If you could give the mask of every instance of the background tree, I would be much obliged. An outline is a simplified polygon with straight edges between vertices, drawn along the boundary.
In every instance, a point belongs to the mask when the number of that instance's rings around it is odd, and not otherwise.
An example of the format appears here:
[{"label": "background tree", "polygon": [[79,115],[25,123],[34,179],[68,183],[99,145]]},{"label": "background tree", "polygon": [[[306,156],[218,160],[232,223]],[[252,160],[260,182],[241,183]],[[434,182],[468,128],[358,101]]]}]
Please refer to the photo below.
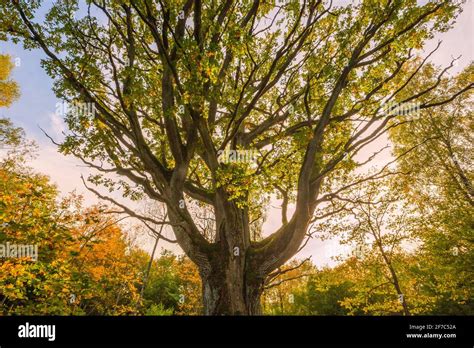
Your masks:
[{"label": "background tree", "polygon": [[8,106],[19,97],[19,89],[17,83],[9,78],[14,65],[10,56],[6,55],[0,54],[0,107],[4,107]]},{"label": "background tree", "polygon": [[[404,193],[405,197],[417,207],[416,232],[422,243],[417,256],[418,264],[416,271],[420,284],[420,291],[436,300],[437,305],[429,309],[432,314],[465,313],[473,313],[473,302],[471,298],[473,279],[470,269],[474,266],[473,241],[474,215],[473,164],[473,95],[470,91],[448,106],[444,106],[436,111],[423,112],[415,122],[408,122],[391,132],[391,138],[395,146],[395,152],[399,154],[417,143],[423,143],[399,162],[399,168],[410,174],[400,177],[393,189]],[[474,81],[474,67],[472,63],[453,80],[443,79],[440,83],[446,91],[452,91],[467,81]]]},{"label": "background tree", "polygon": [[[297,314],[306,315],[332,315],[367,314],[360,310],[352,310],[343,306],[343,302],[348,298],[356,297],[356,287],[354,281],[348,273],[347,263],[332,269],[326,268],[321,270],[316,274],[308,279],[303,291],[299,293],[296,297]],[[359,278],[357,281],[362,282]]]},{"label": "background tree", "polygon": [[[366,281],[354,280],[367,303],[372,301],[371,296],[384,293],[386,301],[377,301],[378,307],[382,304],[385,308],[379,310],[387,312],[396,312],[398,308],[405,315],[410,315],[407,293],[403,290],[405,279],[400,278],[400,269],[404,267],[406,263],[407,248],[417,242],[413,232],[413,212],[409,205],[404,202],[400,194],[391,190],[390,182],[398,179],[400,175],[388,179],[382,178],[374,182],[364,182],[354,187],[343,197],[338,197],[337,209],[329,205],[327,209],[334,211],[329,218],[319,222],[316,230],[325,231],[326,236],[337,236],[340,243],[348,245],[354,248],[349,257],[355,257],[360,261],[353,265],[355,271],[359,266],[365,268],[356,272],[359,273],[371,274],[370,281],[367,276],[362,276]],[[373,305],[371,310],[376,309]]]},{"label": "background tree", "polygon": [[80,205],[81,199],[73,194],[59,201],[56,187],[50,184],[47,177],[22,168],[16,172],[12,166],[12,162],[8,162],[8,167],[0,166],[0,244],[5,247],[21,245],[37,247],[37,259],[33,260],[28,257],[18,257],[0,258],[0,309],[4,315],[18,314],[29,315],[107,314],[114,315],[135,313],[135,303],[138,299],[137,287],[140,281],[138,276],[139,268],[134,266],[126,256],[127,244],[122,232],[110,215],[99,214],[96,209],[84,210]]},{"label": "background tree", "polygon": [[0,242],[3,246],[11,244],[18,245],[30,245],[38,247],[38,258],[41,262],[36,262],[28,258],[0,258],[0,300],[2,312],[6,314],[10,313],[23,314],[44,314],[50,311],[63,314],[69,314],[61,310],[67,307],[67,294],[62,292],[62,288],[67,288],[69,274],[66,265],[60,262],[58,255],[61,248],[68,238],[55,203],[56,189],[48,183],[48,179],[41,175],[16,173],[9,169],[0,168]]},{"label": "background tree", "polygon": [[[177,256],[169,252],[163,252],[159,257],[153,261],[149,278],[149,283],[144,292],[143,303],[145,314],[152,315],[197,315],[202,313],[201,284],[198,271],[195,265],[187,258],[183,256]],[[143,256],[143,263],[149,257],[145,253]]]},{"label": "background tree", "polygon": [[263,311],[266,314],[280,315],[291,314],[300,314],[298,305],[300,304],[299,298],[306,283],[306,279],[314,274],[316,270],[308,258],[304,260],[293,260],[286,265],[271,273],[267,279],[262,297]]},{"label": "background tree", "polygon": [[[84,102],[94,106],[94,113],[77,107],[66,116],[70,132],[59,148],[65,154],[73,154],[102,173],[90,178],[94,183],[104,185],[111,190],[122,189],[126,196],[138,198],[143,194],[166,205],[170,224],[182,249],[198,267],[202,281],[204,313],[209,314],[256,314],[260,312],[259,300],[267,276],[291,258],[301,247],[316,208],[340,188],[334,188],[338,179],[361,164],[353,160],[353,156],[386,131],[399,125],[394,108],[385,107],[389,101],[404,104],[418,102],[420,111],[442,106],[474,86],[470,81],[447,95],[439,93],[439,81],[448,70],[442,70],[425,84],[418,83],[420,70],[428,59],[416,59],[416,50],[437,32],[448,30],[461,5],[448,1],[434,1],[420,7],[415,0],[365,1],[345,7],[333,7],[322,0],[290,1],[283,3],[185,0],[181,1],[87,1],[87,16],[77,18],[78,1],[53,3],[41,25],[35,21],[35,14],[41,2],[13,1],[0,5],[3,20],[1,35],[23,43],[26,48],[41,48],[48,57],[41,63],[54,79],[56,96],[76,104]],[[282,195],[284,204],[293,203],[296,208],[292,216],[282,218],[282,226],[268,237],[252,239],[251,224],[258,223],[266,202],[275,194]],[[188,207],[195,202],[214,211],[215,231],[212,240],[205,239]],[[221,157],[225,149],[259,153],[255,161]],[[106,174],[119,174],[122,178],[114,181]]]},{"label": "background tree", "polygon": [[80,207],[75,213],[74,221],[70,228],[70,232],[74,242],[69,247],[64,249],[64,257],[69,259],[74,287],[72,291],[73,301],[72,300],[73,313],[83,313],[87,315],[123,315],[138,314],[136,303],[140,301],[139,292],[141,282],[139,265],[131,255],[133,246],[124,230],[118,225],[122,219],[108,213],[106,207],[94,206],[86,209]]}]

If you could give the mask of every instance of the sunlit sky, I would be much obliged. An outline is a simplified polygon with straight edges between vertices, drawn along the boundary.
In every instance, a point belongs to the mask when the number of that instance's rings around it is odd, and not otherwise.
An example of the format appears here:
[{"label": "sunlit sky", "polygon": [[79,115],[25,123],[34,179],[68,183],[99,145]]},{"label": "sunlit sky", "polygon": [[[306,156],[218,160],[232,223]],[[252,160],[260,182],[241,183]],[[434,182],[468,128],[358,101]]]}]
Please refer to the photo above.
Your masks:
[{"label": "sunlit sky", "polygon": [[[91,172],[82,165],[80,161],[70,156],[66,157],[57,152],[56,148],[41,131],[40,127],[54,138],[61,139],[62,132],[66,129],[62,119],[55,112],[58,101],[52,91],[53,80],[46,75],[39,62],[45,56],[40,50],[26,51],[19,45],[7,42],[0,42],[0,54],[10,54],[19,64],[12,73],[12,79],[18,82],[21,89],[21,97],[8,109],[4,108],[0,109],[0,117],[8,117],[18,126],[23,127],[29,139],[34,139],[39,146],[38,157],[29,164],[37,171],[49,175],[51,179],[58,187],[63,195],[74,190],[85,196],[85,203],[89,205],[98,202],[97,198],[90,192],[85,189],[80,178],[81,174],[86,176]],[[431,51],[440,39],[443,46],[432,56],[432,60],[435,64],[447,66],[453,57],[461,56],[456,66],[451,70],[451,74],[458,72],[474,58],[473,30],[474,22],[474,11],[473,0],[468,0],[463,11],[459,16],[452,30],[437,36],[426,44],[425,51]],[[311,240],[307,245],[296,257],[301,258],[311,256],[314,263],[319,266],[335,264],[331,257],[348,250],[341,248],[336,240],[322,242],[316,238]],[[267,220],[264,225],[264,233],[268,234],[277,229],[281,223],[281,214],[277,201],[270,203]],[[147,250],[151,249],[151,238],[142,238],[140,243]],[[378,148],[383,147],[387,142],[386,138],[378,141],[374,146]],[[160,244],[177,252],[176,246]],[[340,0],[333,2],[337,5],[349,2]],[[385,159],[389,157],[387,153]]]}]

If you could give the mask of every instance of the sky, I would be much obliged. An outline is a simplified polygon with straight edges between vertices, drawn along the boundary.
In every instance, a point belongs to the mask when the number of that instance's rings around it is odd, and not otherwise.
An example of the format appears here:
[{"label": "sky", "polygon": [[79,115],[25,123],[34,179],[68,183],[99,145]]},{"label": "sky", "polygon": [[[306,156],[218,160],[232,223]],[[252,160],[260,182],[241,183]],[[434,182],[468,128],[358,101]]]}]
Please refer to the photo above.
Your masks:
[{"label": "sky", "polygon": [[[84,196],[86,205],[97,203],[98,199],[84,187],[80,178],[81,174],[86,177],[91,171],[83,166],[80,161],[70,156],[66,157],[57,152],[56,148],[43,133],[40,127],[55,139],[60,139],[62,133],[66,128],[61,117],[57,115],[55,111],[59,102],[52,91],[53,83],[52,79],[46,75],[40,64],[40,60],[45,56],[40,50],[26,51],[21,46],[8,42],[0,42],[0,54],[8,54],[12,56],[16,65],[11,77],[18,83],[21,89],[21,97],[9,108],[0,108],[0,117],[10,118],[16,126],[22,127],[25,131],[28,139],[34,139],[39,146],[38,157],[29,164],[37,171],[48,175],[64,195],[74,190]],[[454,26],[449,32],[438,35],[426,44],[425,51],[429,52],[434,48],[438,41],[442,40],[442,47],[432,56],[432,61],[436,64],[444,66],[448,65],[452,58],[461,56],[451,73],[455,74],[461,70],[474,58],[474,9],[473,0],[468,0],[465,5]],[[296,257],[305,258],[311,256],[313,263],[321,267],[326,265],[330,266],[336,263],[330,258],[343,252],[348,252],[347,248],[340,247],[337,240],[322,241],[314,238],[307,245]],[[264,225],[264,234],[270,233],[278,228],[281,222],[281,215],[276,202],[272,202],[269,207],[268,218]],[[140,237],[139,241],[147,251],[151,248],[152,242],[149,237]],[[388,142],[386,138],[381,138],[374,146],[378,149]],[[177,252],[179,250],[169,244],[160,244]],[[335,5],[346,4],[348,0],[336,0]]]}]

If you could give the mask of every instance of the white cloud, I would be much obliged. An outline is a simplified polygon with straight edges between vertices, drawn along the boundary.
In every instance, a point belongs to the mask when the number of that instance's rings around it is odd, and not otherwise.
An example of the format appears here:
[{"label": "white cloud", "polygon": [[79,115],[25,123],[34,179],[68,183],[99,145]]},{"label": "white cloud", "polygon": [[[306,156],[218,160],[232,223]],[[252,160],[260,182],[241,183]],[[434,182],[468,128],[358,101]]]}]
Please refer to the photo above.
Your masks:
[{"label": "white cloud", "polygon": [[50,113],[49,116],[50,124],[49,129],[54,133],[51,135],[58,136],[62,136],[64,131],[66,130],[66,127],[64,121],[61,116],[56,113]]}]

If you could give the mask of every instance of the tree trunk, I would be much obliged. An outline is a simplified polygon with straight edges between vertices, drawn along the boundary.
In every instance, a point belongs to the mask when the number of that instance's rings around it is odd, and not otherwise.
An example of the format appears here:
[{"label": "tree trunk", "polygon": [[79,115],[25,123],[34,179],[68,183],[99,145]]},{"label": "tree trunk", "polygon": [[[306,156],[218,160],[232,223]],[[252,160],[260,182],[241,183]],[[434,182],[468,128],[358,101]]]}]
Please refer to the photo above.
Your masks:
[{"label": "tree trunk", "polygon": [[221,192],[221,198],[217,200],[215,205],[216,225],[216,239],[212,246],[206,250],[206,263],[197,263],[202,281],[202,296],[205,315],[256,315],[261,314],[260,298],[262,293],[264,280],[267,272],[259,270],[258,264],[251,250],[250,231],[248,217],[248,212],[244,209],[240,209]]},{"label": "tree trunk", "polygon": [[257,276],[249,256],[248,247],[243,245],[235,246],[237,241],[226,243],[217,243],[216,248],[209,255],[209,264],[205,267],[200,267],[200,272],[202,283],[202,294],[204,310],[204,315],[257,315],[261,314],[260,298],[263,290],[263,283],[265,276],[261,274]]},{"label": "tree trunk", "polygon": [[263,287],[263,282],[253,283],[246,282],[245,274],[238,275],[233,273],[231,267],[220,267],[219,270],[212,271],[204,276],[201,272],[203,299],[204,315],[257,315],[261,314],[261,308],[260,299]]}]

